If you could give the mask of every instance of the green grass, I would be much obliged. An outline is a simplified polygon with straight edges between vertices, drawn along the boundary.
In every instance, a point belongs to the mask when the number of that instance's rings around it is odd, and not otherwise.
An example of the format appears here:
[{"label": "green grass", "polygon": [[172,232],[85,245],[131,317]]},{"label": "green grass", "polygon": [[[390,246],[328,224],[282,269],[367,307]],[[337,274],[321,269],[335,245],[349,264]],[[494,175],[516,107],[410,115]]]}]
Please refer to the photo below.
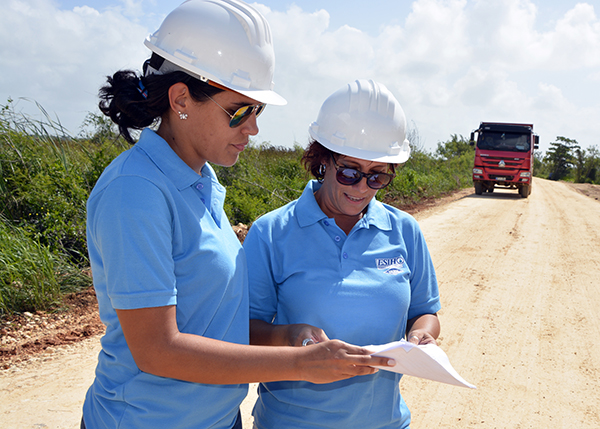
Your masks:
[{"label": "green grass", "polygon": [[60,304],[62,294],[77,290],[90,284],[89,278],[50,251],[48,247],[29,237],[25,231],[7,224],[6,220],[2,219],[0,223],[0,316],[16,312],[46,310],[53,308]]}]

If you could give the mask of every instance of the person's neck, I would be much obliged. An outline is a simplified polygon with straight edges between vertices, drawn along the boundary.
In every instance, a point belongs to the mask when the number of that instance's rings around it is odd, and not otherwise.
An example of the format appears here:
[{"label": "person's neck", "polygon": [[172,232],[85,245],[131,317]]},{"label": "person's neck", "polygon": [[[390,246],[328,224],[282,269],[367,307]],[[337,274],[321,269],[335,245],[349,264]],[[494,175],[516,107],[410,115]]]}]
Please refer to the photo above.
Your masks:
[{"label": "person's neck", "polygon": [[346,215],[339,213],[335,213],[328,208],[323,199],[319,189],[313,193],[319,206],[325,215],[329,218],[333,218],[337,226],[344,231],[347,236],[359,220],[360,221],[364,215],[365,210],[356,215]]},{"label": "person's neck", "polygon": [[191,168],[199,175],[202,176],[201,170],[204,166],[204,162],[200,165],[191,165],[189,160],[194,158],[186,155],[186,150],[184,146],[180,144],[180,139],[176,138],[174,130],[169,125],[168,121],[163,120],[156,133],[161,137],[168,143],[171,148],[177,155],[181,159]]}]

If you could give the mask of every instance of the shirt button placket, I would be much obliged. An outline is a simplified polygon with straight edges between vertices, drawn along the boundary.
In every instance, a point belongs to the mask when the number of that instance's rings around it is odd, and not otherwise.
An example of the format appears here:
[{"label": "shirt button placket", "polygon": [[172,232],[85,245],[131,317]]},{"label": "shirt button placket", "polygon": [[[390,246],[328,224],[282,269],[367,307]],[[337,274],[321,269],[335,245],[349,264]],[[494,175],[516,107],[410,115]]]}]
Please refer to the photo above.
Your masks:
[{"label": "shirt button placket", "polygon": [[203,191],[204,185],[201,183],[197,183],[195,186],[195,187],[200,194],[200,199],[204,205],[206,203],[205,199],[202,194],[202,189]]}]

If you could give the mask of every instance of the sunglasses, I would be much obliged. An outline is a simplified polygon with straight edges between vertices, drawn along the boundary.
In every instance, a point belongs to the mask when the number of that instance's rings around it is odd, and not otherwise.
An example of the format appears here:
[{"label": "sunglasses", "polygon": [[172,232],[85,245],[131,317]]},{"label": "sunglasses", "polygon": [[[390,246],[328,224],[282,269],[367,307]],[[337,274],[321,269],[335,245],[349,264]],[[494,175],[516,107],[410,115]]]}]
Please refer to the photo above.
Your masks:
[{"label": "sunglasses", "polygon": [[257,118],[263,111],[267,104],[262,103],[255,105],[249,105],[243,106],[236,110],[233,115],[208,95],[204,94],[205,95],[225,112],[230,117],[229,128],[235,128],[243,123],[255,112]]},{"label": "sunglasses", "polygon": [[360,182],[364,176],[367,180],[367,186],[372,189],[381,189],[387,187],[391,182],[395,176],[395,174],[383,173],[365,173],[353,168],[342,166],[338,166],[332,154],[331,156],[336,170],[336,178],[339,184],[349,186],[354,185]]}]

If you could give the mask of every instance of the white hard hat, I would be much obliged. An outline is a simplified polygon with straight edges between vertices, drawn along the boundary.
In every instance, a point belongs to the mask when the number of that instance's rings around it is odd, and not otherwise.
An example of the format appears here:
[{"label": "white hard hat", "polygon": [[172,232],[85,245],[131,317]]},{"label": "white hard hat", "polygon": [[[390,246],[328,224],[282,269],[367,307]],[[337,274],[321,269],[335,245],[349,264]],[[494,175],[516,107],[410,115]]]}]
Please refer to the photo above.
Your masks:
[{"label": "white hard hat", "polygon": [[391,92],[382,84],[369,80],[356,80],[337,91],[325,100],[319,112],[317,121],[312,123],[309,128],[310,136],[331,151],[344,155],[366,160],[389,163],[403,163],[410,157],[410,146],[406,136],[406,119],[402,108]]},{"label": "white hard hat", "polygon": [[181,70],[203,81],[211,81],[263,103],[282,105],[287,103],[285,99],[273,91],[274,53],[270,28],[264,17],[254,8],[239,0],[187,0],[175,9],[166,17],[158,30],[147,38],[144,43],[148,48],[165,60],[158,70],[149,66],[145,74],[163,74],[174,71]]}]

